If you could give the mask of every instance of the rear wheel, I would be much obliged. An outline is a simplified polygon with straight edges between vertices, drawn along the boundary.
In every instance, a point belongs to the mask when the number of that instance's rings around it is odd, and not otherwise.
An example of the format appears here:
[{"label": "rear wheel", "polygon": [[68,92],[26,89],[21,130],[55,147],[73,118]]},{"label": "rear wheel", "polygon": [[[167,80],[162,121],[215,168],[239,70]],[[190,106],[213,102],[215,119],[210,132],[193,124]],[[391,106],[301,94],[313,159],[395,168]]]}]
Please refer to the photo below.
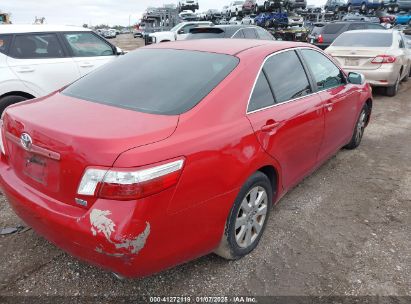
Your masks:
[{"label": "rear wheel", "polygon": [[21,102],[28,99],[28,98],[22,96],[14,95],[10,95],[2,98],[0,98],[0,115],[2,114],[7,107],[13,104],[15,104],[19,102]]},{"label": "rear wheel", "polygon": [[347,12],[351,12],[352,10],[352,5],[350,4],[348,4],[347,8]]},{"label": "rear wheel", "polygon": [[266,175],[261,172],[256,172],[248,179],[241,189],[236,199],[228,217],[224,233],[220,245],[215,253],[224,258],[232,260],[241,258],[255,249],[265,229],[268,217],[272,206],[272,189],[270,181]]},{"label": "rear wheel", "polygon": [[360,8],[362,12],[366,12],[367,10],[366,4],[364,3],[362,3]]},{"label": "rear wheel", "polygon": [[400,75],[398,75],[396,80],[395,84],[386,88],[386,95],[390,97],[394,97],[398,93],[400,84]]},{"label": "rear wheel", "polygon": [[368,119],[369,113],[369,109],[366,103],[361,111],[360,115],[355,127],[352,138],[348,145],[347,145],[343,148],[349,149],[351,150],[356,148],[360,145]]}]

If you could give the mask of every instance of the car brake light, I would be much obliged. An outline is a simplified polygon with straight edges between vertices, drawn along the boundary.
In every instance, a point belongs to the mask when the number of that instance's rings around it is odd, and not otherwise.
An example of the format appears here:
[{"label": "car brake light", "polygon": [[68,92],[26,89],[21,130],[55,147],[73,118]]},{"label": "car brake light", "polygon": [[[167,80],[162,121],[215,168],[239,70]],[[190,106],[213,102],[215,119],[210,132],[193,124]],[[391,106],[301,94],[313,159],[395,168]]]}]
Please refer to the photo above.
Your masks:
[{"label": "car brake light", "polygon": [[396,61],[396,57],[387,55],[377,55],[370,63],[377,64],[394,63]]},{"label": "car brake light", "polygon": [[323,37],[321,34],[317,37],[317,42],[319,43],[323,43],[324,42]]},{"label": "car brake light", "polygon": [[78,195],[93,196],[101,198],[117,200],[131,200],[143,198],[162,191],[173,186],[178,182],[184,163],[183,158],[175,161],[139,170],[125,169],[120,169],[112,168],[108,170],[91,168],[86,170],[83,176],[78,189]]}]

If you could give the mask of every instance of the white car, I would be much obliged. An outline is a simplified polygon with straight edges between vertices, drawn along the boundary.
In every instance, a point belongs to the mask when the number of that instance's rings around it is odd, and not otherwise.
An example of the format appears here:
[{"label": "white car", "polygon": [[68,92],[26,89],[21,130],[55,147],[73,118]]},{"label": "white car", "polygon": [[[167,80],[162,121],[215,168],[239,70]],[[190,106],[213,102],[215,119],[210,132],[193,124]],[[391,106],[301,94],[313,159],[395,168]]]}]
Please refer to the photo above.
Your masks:
[{"label": "white car", "polygon": [[179,4],[180,11],[185,10],[192,10],[193,12],[199,8],[198,0],[182,0],[184,1],[180,1]]},{"label": "white car", "polygon": [[242,13],[244,1],[234,1],[230,3],[228,11],[229,11],[229,16],[233,17],[234,16],[238,16],[242,15]]},{"label": "white car", "polygon": [[44,96],[63,87],[115,58],[123,52],[91,30],[83,27],[39,25],[0,25],[0,115],[8,105],[25,100]]},{"label": "white car", "polygon": [[182,22],[178,24],[169,31],[158,32],[149,34],[150,40],[152,40],[147,43],[151,44],[174,41],[180,40],[184,40],[187,36],[192,28],[203,26],[209,26],[213,24],[212,22],[202,21],[197,21],[195,22]]},{"label": "white car", "polygon": [[228,24],[231,25],[240,25],[242,24],[240,20],[237,19],[237,17],[233,17],[229,20]]}]

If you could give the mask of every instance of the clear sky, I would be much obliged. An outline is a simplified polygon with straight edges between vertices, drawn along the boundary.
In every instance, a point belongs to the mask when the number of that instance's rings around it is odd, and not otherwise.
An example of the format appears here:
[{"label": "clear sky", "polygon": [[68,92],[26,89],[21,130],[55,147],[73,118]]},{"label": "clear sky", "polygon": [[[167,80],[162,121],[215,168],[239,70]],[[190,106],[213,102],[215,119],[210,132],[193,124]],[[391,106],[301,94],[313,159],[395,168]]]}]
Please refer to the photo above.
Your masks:
[{"label": "clear sky", "polygon": [[[85,23],[91,25],[103,24],[116,25],[128,25],[130,18],[131,24],[136,23],[148,6],[161,6],[165,3],[173,3],[177,4],[179,0],[78,0],[0,0],[0,11],[11,13],[11,18],[13,23],[32,23],[35,17],[45,17],[48,24],[75,25],[81,25]],[[199,0],[200,11],[204,11],[211,8],[221,9],[224,5],[228,5],[231,0]],[[322,5],[326,0],[308,0],[308,4]]]}]

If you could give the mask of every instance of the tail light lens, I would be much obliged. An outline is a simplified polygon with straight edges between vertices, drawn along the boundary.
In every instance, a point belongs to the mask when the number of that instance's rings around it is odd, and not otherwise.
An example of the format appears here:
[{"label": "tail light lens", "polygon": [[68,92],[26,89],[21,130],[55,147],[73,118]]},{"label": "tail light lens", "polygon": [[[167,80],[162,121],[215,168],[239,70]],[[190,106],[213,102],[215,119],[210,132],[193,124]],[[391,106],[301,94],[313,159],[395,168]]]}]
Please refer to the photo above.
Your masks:
[{"label": "tail light lens", "polygon": [[101,198],[117,200],[131,200],[143,198],[162,191],[173,186],[178,182],[184,163],[183,158],[175,161],[139,170],[118,169],[114,168],[107,170],[91,168],[87,169],[83,176],[78,189],[78,195],[93,196]]},{"label": "tail light lens", "polygon": [[396,61],[396,57],[387,55],[377,55],[370,63],[377,64],[394,63]]},{"label": "tail light lens", "polygon": [[320,35],[318,35],[317,40],[318,43],[323,43],[324,41],[323,37],[320,33]]}]

